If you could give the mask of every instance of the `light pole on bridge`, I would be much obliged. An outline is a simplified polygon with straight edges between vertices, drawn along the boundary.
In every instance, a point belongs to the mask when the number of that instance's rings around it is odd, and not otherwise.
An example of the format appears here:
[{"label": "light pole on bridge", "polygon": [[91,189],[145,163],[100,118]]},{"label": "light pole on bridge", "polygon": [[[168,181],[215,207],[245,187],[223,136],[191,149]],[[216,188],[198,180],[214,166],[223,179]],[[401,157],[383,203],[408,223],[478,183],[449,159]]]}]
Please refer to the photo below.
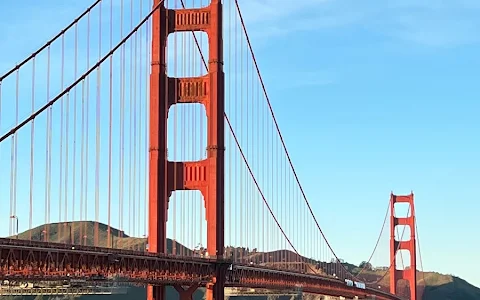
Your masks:
[{"label": "light pole on bridge", "polygon": [[10,216],[11,219],[16,219],[16,227],[15,231],[16,235],[16,239],[18,239],[19,222],[18,216],[14,215]]}]

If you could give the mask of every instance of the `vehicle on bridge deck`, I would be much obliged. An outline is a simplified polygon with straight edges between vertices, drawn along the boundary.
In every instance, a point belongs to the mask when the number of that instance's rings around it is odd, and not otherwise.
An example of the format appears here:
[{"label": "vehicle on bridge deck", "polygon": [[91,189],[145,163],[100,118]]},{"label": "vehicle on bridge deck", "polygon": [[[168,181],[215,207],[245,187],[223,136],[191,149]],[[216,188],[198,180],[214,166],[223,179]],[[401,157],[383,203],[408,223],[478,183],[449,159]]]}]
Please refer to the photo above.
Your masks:
[{"label": "vehicle on bridge deck", "polygon": [[349,279],[345,279],[345,282],[347,285],[348,286],[354,287],[362,289],[366,289],[366,284],[362,282],[353,281]]}]

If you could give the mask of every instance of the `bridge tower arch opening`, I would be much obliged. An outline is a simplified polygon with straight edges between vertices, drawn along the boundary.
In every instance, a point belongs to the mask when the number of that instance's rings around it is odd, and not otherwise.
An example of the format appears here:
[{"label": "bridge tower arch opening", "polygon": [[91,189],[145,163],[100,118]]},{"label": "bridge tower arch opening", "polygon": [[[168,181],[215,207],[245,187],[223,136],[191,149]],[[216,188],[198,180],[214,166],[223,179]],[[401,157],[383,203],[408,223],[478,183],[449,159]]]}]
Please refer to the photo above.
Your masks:
[{"label": "bridge tower arch opening", "polygon": [[[416,247],[415,213],[414,202],[414,195],[412,192],[410,195],[402,196],[391,193],[390,200],[391,215],[390,224],[390,259],[391,263],[390,272],[390,292],[393,294],[399,294],[398,284],[399,280],[406,280],[408,283],[410,291],[410,300],[417,300],[417,284]],[[408,267],[402,270],[397,268],[397,255],[399,251],[408,251],[409,261]],[[395,235],[397,226],[406,226],[410,229],[405,231],[410,233],[410,239],[404,238],[400,240],[397,240]],[[402,217],[396,215],[395,210],[395,204],[404,204],[408,204],[409,208],[406,216]]]},{"label": "bridge tower arch opening", "polygon": [[[221,259],[224,252],[224,156],[225,149],[224,134],[224,87],[222,21],[222,0],[211,0],[208,6],[200,8],[174,9],[166,8],[163,2],[153,15],[152,28],[152,61],[150,79],[150,109],[149,182],[149,233],[148,237],[149,251],[156,253],[166,253],[166,230],[168,211],[168,201],[173,191],[184,190],[197,190],[202,193],[205,203],[207,226],[207,250],[209,255]],[[205,108],[207,119],[207,133],[206,158],[198,161],[169,161],[167,150],[167,121],[170,107],[180,103],[201,103]],[[167,62],[166,47],[169,34],[177,32],[191,32],[204,31],[208,37],[208,74],[197,77],[168,77],[167,72]],[[219,269],[212,283],[207,285],[207,299],[224,299],[224,278],[223,270]],[[165,286],[148,286],[147,295],[149,300],[165,300]],[[154,0],[154,8],[162,0]]]},{"label": "bridge tower arch opening", "polygon": [[[204,257],[208,254],[206,248],[207,242],[206,238],[207,220],[205,198],[200,190],[186,188],[188,189],[174,189],[169,195],[167,207],[167,222],[166,227],[167,235],[170,239],[167,243],[167,253],[183,256],[200,256]],[[168,111],[167,136],[167,156],[169,163],[173,163],[173,169],[170,174],[173,178],[172,187],[179,187],[178,180],[183,182],[185,177],[184,170],[179,168],[185,162],[198,162],[206,159],[207,131],[207,119],[204,105],[200,103],[174,104]],[[176,47],[172,47],[173,43],[179,45],[180,41],[173,41],[171,34],[167,47],[169,51],[174,51]],[[191,35],[185,33],[177,40],[188,40]],[[178,72],[173,72],[172,76],[179,76]],[[194,42],[192,37],[189,42]],[[192,174],[197,176],[202,174]]]}]

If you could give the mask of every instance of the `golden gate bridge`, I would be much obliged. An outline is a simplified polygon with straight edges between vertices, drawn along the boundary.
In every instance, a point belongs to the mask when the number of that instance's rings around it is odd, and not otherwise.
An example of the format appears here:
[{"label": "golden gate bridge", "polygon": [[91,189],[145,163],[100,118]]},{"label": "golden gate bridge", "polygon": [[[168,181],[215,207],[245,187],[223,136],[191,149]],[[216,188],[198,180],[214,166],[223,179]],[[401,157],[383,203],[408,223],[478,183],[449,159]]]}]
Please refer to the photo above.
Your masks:
[{"label": "golden gate bridge", "polygon": [[[9,198],[9,238],[0,239],[0,278],[11,280],[47,281],[98,277],[148,285],[148,299],[165,299],[165,286],[174,286],[182,299],[190,299],[197,287],[205,287],[207,299],[224,299],[224,287],[245,287],[278,290],[301,288],[304,292],[336,296],[384,299],[401,299],[397,281],[403,278],[409,282],[409,299],[417,299],[416,230],[413,195],[391,195],[380,237],[390,211],[390,261],[383,274],[372,279],[366,267],[375,255],[380,236],[368,261],[360,270],[354,271],[341,261],[326,238],[307,197],[286,146],[260,71],[239,2],[197,0],[187,5],[181,0],[130,1],[97,0],[48,42],[0,77],[0,162],[2,169],[0,188]],[[29,230],[42,222],[41,231],[18,238],[19,218],[28,221]],[[410,250],[410,267],[398,270],[396,252]],[[395,203],[408,203],[408,217],[395,216]],[[403,240],[405,229],[400,235],[397,225],[410,227],[411,240]],[[390,279],[390,290],[379,289],[379,282]],[[131,247],[119,247],[118,239],[132,242]],[[144,246],[124,232],[148,241]]]}]

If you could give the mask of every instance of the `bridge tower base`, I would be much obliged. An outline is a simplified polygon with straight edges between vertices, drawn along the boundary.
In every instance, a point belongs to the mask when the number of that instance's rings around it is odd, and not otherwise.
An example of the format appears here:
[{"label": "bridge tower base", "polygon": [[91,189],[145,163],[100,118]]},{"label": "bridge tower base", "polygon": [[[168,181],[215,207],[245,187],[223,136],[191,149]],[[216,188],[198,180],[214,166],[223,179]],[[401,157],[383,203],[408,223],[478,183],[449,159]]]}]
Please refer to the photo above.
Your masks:
[{"label": "bridge tower base", "polygon": [[[390,201],[391,211],[391,221],[390,256],[390,260],[392,263],[390,269],[390,292],[397,295],[398,291],[397,285],[399,280],[403,279],[408,281],[410,290],[410,300],[417,300],[417,287],[416,282],[417,282],[416,253],[416,232],[415,219],[414,198],[414,194],[412,193],[406,196],[397,196],[392,193]],[[403,270],[397,270],[396,255],[399,250],[408,250],[410,253],[410,268]],[[411,237],[409,241],[397,241],[395,237],[395,227],[398,225],[410,226]],[[409,209],[410,215],[405,217],[397,217],[395,214],[395,203],[408,203],[410,207]]]},{"label": "bridge tower base", "polygon": [[175,285],[174,287],[178,293],[179,295],[179,299],[182,300],[193,300],[193,295],[196,290],[197,290],[198,286],[199,285],[193,285],[186,288],[183,287],[178,285]]},{"label": "bridge tower base", "polygon": [[[208,6],[194,9],[168,9],[163,4],[153,13],[152,30],[152,56],[150,80],[149,185],[149,232],[148,236],[149,252],[158,253],[166,253],[166,231],[168,204],[172,192],[178,190],[199,190],[203,195],[206,212],[207,230],[207,250],[210,257],[223,258],[224,250],[224,161],[225,144],[224,139],[224,87],[222,22],[222,0],[212,0]],[[167,120],[170,107],[182,103],[200,103],[205,107],[207,118],[207,158],[201,161],[187,162],[169,161],[167,154]],[[167,37],[171,33],[201,31],[207,33],[209,45],[208,72],[205,76],[177,78],[168,76],[166,55]],[[213,294],[211,299],[224,300],[224,275],[219,267],[214,277],[218,278],[213,284]],[[149,300],[165,300],[165,286],[148,287],[147,296]],[[160,0],[154,0],[154,7],[159,6]]]}]

